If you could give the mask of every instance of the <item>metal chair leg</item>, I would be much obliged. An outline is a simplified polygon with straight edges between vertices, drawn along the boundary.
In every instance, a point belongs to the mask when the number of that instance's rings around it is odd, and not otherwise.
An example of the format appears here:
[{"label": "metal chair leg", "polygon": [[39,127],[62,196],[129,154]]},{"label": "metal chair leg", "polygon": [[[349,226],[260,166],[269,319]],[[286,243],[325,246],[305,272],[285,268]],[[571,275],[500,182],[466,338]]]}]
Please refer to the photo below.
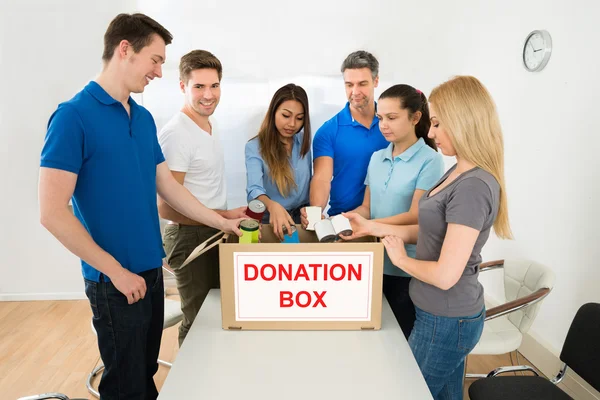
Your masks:
[{"label": "metal chair leg", "polygon": [[[511,361],[511,366],[505,367],[500,367],[490,373],[486,374],[465,374],[465,379],[479,379],[488,377],[493,376],[492,373],[499,370],[496,374],[501,373],[505,373],[508,371],[514,372],[515,376],[517,371],[521,371],[521,375],[524,375],[522,371],[530,371],[537,375],[533,368],[529,366],[519,365],[515,366],[512,356],[512,352],[509,353]],[[517,357],[517,361],[519,360],[518,351],[519,350],[515,351]]]},{"label": "metal chair leg", "polygon": [[69,397],[61,393],[56,393],[52,392],[50,393],[46,393],[30,396],[22,397],[16,400],[37,400],[50,399],[69,400]]},{"label": "metal chair leg", "polygon": [[[99,392],[94,389],[92,385],[92,381],[100,372],[104,370],[104,366],[105,365],[101,364],[92,371],[88,376],[88,378],[86,382],[86,387],[89,393],[98,398],[100,397]],[[172,367],[172,363],[167,362],[160,359],[156,360],[160,366],[161,365],[171,368]]]},{"label": "metal chair leg", "polygon": [[487,377],[494,377],[500,374],[505,373],[513,372],[526,371],[532,372],[535,376],[540,376],[537,372],[533,367],[525,365],[520,365],[522,366],[500,367],[495,369],[488,374]]},{"label": "metal chair leg", "polygon": [[465,374],[465,379],[476,379],[485,378],[489,375],[485,374],[479,374],[467,373],[469,374]]},{"label": "metal chair leg", "polygon": [[86,382],[86,387],[89,393],[98,398],[100,397],[99,392],[94,389],[92,385],[92,381],[97,375],[100,371],[104,370],[104,366],[105,365],[101,364],[92,371],[88,376],[88,378]]},{"label": "metal chair leg", "polygon": [[166,361],[164,361],[160,359],[158,359],[158,364],[165,366],[169,368],[173,367],[172,366],[172,363],[170,363]]}]

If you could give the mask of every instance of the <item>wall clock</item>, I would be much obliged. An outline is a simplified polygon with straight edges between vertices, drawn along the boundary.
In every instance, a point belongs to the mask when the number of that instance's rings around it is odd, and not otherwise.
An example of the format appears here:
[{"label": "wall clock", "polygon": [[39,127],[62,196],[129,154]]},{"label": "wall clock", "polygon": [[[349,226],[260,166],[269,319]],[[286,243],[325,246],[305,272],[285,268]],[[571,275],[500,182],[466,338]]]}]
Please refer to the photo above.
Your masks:
[{"label": "wall clock", "polygon": [[534,30],[526,38],[523,48],[523,62],[526,69],[531,72],[537,72],[542,70],[546,65],[550,59],[552,48],[552,40],[550,34],[544,30]]}]

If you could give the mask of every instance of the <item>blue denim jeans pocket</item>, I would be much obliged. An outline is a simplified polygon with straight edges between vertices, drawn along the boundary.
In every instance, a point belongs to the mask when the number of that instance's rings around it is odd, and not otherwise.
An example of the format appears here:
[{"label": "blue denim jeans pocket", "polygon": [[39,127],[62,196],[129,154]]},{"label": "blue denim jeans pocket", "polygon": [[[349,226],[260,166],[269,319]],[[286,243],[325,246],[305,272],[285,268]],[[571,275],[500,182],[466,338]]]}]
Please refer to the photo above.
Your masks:
[{"label": "blue denim jeans pocket", "polygon": [[485,307],[479,314],[469,317],[459,319],[458,324],[459,337],[458,338],[458,348],[468,354],[478,343],[483,331],[485,316]]},{"label": "blue denim jeans pocket", "polygon": [[152,285],[149,289],[152,290],[156,290],[158,287],[158,285],[163,284],[161,291],[164,289],[163,274],[162,267],[156,270],[156,276],[153,280],[153,284]]},{"label": "blue denim jeans pocket", "polygon": [[[146,280],[146,292],[144,298],[131,304],[128,303],[127,297],[116,288],[112,282],[108,282],[104,284],[104,292],[105,298],[111,318],[112,327],[115,331],[124,332],[132,332],[131,329],[140,329],[148,326],[153,316],[152,307],[153,302],[150,299],[163,296],[162,271],[160,268],[155,270],[151,270],[138,274]],[[158,298],[154,301],[162,301],[162,299]]]}]

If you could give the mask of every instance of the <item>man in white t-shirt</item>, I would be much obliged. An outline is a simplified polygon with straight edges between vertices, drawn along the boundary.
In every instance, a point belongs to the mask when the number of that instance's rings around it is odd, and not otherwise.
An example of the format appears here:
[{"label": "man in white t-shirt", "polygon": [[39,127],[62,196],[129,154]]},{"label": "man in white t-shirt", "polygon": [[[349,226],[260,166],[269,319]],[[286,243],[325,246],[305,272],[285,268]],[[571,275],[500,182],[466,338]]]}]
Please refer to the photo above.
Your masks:
[{"label": "man in white t-shirt", "polygon": [[[179,68],[180,72],[180,87],[185,96],[185,105],[163,128],[159,134],[159,142],[168,165],[175,179],[181,183],[205,206],[216,211],[226,218],[244,218],[246,206],[227,211],[226,188],[223,153],[219,139],[218,132],[211,117],[219,103],[222,66],[219,60],[211,53],[203,50],[194,50],[182,57]],[[196,259],[185,267],[181,268],[182,263],[197,246],[218,232],[216,229],[203,225],[180,214],[159,198],[159,215],[170,222],[165,226],[164,243],[168,263],[175,273],[184,318],[179,330],[179,344],[181,345],[210,289],[219,287],[219,263],[217,246]]]}]

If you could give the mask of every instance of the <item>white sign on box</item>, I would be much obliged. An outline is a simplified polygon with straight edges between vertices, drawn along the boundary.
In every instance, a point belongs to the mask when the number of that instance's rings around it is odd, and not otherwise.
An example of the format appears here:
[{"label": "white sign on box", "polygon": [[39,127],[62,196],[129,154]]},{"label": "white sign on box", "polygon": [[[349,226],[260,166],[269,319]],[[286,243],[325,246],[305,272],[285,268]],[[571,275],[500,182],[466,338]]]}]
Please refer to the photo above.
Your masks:
[{"label": "white sign on box", "polygon": [[373,252],[319,252],[305,253],[263,252],[234,252],[234,283],[236,320],[241,321],[369,321],[371,317],[371,308],[373,269]]}]

